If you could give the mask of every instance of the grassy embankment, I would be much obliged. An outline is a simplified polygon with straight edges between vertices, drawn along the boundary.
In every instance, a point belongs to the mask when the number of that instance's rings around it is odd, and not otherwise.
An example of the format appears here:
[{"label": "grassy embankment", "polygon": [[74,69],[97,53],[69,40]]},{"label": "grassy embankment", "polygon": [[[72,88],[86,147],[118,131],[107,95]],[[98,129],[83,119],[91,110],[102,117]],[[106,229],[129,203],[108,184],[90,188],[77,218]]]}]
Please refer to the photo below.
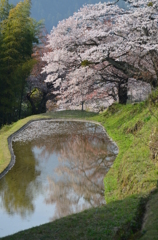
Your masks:
[{"label": "grassy embankment", "polygon": [[[8,163],[10,156],[8,150],[4,151],[7,147],[7,138],[11,133],[15,131],[29,120],[37,118],[51,117],[52,118],[77,118],[98,121],[104,126],[110,136],[117,144],[119,148],[119,153],[112,167],[104,179],[105,189],[105,197],[108,205],[102,207],[88,210],[78,214],[72,215],[38,227],[33,228],[5,238],[10,240],[19,239],[23,240],[27,239],[58,239],[62,240],[71,239],[104,239],[108,240],[115,239],[129,239],[154,240],[158,239],[158,194],[157,190],[158,170],[157,150],[158,142],[158,122],[157,118],[158,114],[156,107],[150,107],[151,111],[149,109],[149,102],[132,105],[121,106],[117,104],[112,106],[105,112],[101,114],[93,114],[84,112],[72,111],[40,115],[27,118],[16,123],[11,126],[4,127],[0,132],[0,158],[3,162],[0,166],[0,170]],[[141,231],[143,213],[145,212],[145,208],[146,202],[148,205],[146,212],[146,220]],[[153,193],[149,193],[154,189]]]}]

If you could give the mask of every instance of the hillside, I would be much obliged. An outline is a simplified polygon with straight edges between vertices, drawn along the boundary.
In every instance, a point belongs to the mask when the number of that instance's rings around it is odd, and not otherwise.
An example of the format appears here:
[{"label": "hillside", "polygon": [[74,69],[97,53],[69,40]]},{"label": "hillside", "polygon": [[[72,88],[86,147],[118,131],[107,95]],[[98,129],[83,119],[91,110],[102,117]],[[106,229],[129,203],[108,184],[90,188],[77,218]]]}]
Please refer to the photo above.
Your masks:
[{"label": "hillside", "polygon": [[41,115],[22,120],[10,127],[1,129],[1,140],[0,145],[2,148],[2,137],[4,143],[4,135],[6,136],[17,130],[22,125],[33,118],[41,118],[45,117],[56,118],[81,118],[93,120],[100,122],[105,128],[110,136],[117,144],[119,148],[119,153],[112,167],[104,179],[105,191],[105,197],[107,205],[100,208],[96,208],[52,222],[8,237],[2,239],[29,239],[33,237],[33,239],[106,239],[139,239],[143,240],[148,239],[152,240],[157,239],[158,232],[158,221],[157,214],[158,208],[157,199],[158,195],[157,188],[158,171],[157,152],[158,112],[156,102],[158,97],[158,93],[155,91],[148,101],[133,105],[129,104],[125,106],[117,104],[112,105],[108,110],[100,114],[88,115],[90,113],[67,111]]}]

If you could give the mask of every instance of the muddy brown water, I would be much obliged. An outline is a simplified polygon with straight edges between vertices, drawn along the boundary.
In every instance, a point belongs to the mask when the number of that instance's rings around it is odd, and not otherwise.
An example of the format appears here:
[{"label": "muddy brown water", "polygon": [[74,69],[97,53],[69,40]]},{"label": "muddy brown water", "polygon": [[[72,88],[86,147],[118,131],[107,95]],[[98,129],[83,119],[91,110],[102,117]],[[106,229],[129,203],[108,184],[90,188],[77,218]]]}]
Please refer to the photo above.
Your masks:
[{"label": "muddy brown water", "polygon": [[80,212],[86,209],[99,206],[105,203],[103,179],[110,168],[118,152],[116,144],[111,141],[102,127],[93,123],[87,122],[78,122],[64,121],[60,122],[48,121],[39,121],[32,123],[15,137],[13,144],[13,148],[16,158],[16,162],[13,168],[9,171],[7,175],[0,180],[0,237],[6,236],[22,230],[37,226],[74,213]]}]

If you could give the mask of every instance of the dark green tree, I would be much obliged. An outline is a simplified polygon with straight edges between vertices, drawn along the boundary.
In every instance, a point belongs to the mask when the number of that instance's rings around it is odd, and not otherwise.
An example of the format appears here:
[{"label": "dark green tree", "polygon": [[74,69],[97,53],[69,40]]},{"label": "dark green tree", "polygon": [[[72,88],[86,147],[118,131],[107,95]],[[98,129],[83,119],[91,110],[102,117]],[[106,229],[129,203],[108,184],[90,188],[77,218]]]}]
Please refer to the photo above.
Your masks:
[{"label": "dark green tree", "polygon": [[[9,123],[15,121],[21,117],[21,109],[26,83],[26,79],[29,75],[35,62],[32,56],[34,45],[39,43],[40,31],[42,26],[42,22],[37,22],[32,18],[30,17],[31,1],[29,0],[24,0],[24,2],[20,2],[14,7],[8,7],[9,13],[6,17],[2,19],[1,24],[0,34],[1,38],[0,42],[1,54],[1,61],[0,66],[1,74],[0,87],[1,91],[0,96],[0,118],[1,124]],[[6,6],[3,0],[1,6],[1,7]],[[6,4],[9,2],[5,0]]]}]

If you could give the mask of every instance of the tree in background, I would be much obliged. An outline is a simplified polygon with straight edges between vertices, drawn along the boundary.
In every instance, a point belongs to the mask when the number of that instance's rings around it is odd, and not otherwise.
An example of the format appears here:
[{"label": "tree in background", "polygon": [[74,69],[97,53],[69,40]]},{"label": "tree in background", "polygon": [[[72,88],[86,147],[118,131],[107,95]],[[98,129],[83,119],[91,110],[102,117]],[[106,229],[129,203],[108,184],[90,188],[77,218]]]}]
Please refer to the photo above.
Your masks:
[{"label": "tree in background", "polygon": [[36,61],[36,63],[33,68],[28,78],[27,79],[27,92],[26,97],[30,104],[29,103],[30,106],[31,114],[36,114],[47,111],[46,110],[46,107],[47,95],[49,91],[47,87],[47,85],[44,81],[46,77],[46,74],[44,73],[42,74],[41,72],[43,68],[46,64],[44,61],[42,61],[43,54],[49,51],[49,49],[45,46],[48,44],[47,41],[47,33],[46,29],[43,29],[43,33],[41,36],[41,43],[40,45],[36,45],[34,48],[32,56]]},{"label": "tree in background", "polygon": [[0,22],[4,20],[8,17],[10,9],[14,6],[10,4],[9,5],[9,0],[1,0],[0,5]]},{"label": "tree in background", "polygon": [[84,79],[83,89],[88,91],[90,87],[94,82],[101,81],[112,84],[112,89],[117,88],[118,95],[120,103],[126,103],[127,97],[127,84],[129,78],[139,79],[150,82],[153,86],[157,85],[158,67],[157,68],[158,52],[158,29],[157,25],[158,19],[158,4],[156,0],[150,2],[147,0],[136,1],[130,1],[131,6],[128,10],[124,10],[115,5],[103,3],[85,6],[71,17],[59,23],[57,27],[53,29],[51,33],[48,37],[49,43],[49,47],[53,50],[44,56],[43,60],[48,62],[44,70],[48,74],[46,82],[54,84],[54,94],[58,94],[58,104],[64,104],[70,101],[77,103],[79,94],[80,82],[83,85],[82,81],[77,80]]},{"label": "tree in background", "polygon": [[1,14],[0,31],[0,44],[1,56],[0,67],[1,76],[0,83],[0,123],[2,124],[9,123],[18,119],[21,117],[22,104],[26,83],[26,79],[29,75],[36,61],[32,58],[33,49],[34,45],[39,43],[39,35],[42,24],[41,22],[36,22],[34,19],[30,18],[31,0],[24,0],[24,2],[20,2],[14,7],[8,4],[8,0],[1,0],[0,3]]}]

